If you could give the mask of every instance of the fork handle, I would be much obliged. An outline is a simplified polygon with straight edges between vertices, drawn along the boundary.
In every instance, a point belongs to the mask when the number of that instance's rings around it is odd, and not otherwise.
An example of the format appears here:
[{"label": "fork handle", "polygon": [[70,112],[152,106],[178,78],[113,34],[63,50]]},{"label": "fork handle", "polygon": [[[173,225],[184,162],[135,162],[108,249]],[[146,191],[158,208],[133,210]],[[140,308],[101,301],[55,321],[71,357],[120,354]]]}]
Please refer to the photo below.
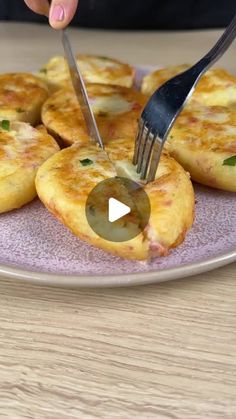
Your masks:
[{"label": "fork handle", "polygon": [[236,36],[236,14],[232,20],[219,39],[209,52],[200,60],[195,64],[195,66],[199,73],[199,76],[205,73],[226,51],[234,40]]}]

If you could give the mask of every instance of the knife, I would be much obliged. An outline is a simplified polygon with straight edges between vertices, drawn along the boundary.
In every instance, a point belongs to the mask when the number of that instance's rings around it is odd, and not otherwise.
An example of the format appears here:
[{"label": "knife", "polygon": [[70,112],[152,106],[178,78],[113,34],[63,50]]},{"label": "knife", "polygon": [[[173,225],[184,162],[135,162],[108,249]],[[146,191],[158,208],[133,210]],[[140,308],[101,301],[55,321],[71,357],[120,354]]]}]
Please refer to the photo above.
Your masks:
[{"label": "knife", "polygon": [[104,148],[103,142],[99,133],[95,118],[92,110],[89,103],[89,100],[85,85],[78,66],[71,47],[69,39],[65,30],[62,30],[62,42],[65,54],[68,64],[70,72],[72,84],[84,118],[87,128],[90,137],[96,141],[103,150]]}]

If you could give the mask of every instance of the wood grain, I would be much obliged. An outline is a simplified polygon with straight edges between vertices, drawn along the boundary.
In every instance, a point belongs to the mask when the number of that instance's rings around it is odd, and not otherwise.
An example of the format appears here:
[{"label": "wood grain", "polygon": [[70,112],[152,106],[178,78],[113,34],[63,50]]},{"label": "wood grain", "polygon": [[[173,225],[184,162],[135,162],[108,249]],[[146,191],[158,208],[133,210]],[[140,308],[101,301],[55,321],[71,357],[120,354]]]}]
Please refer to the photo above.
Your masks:
[{"label": "wood grain", "polygon": [[[0,282],[0,418],[51,418],[127,418],[190,419],[215,418],[236,419],[236,263],[223,268],[191,278],[151,286],[120,289],[69,290],[32,286],[2,278]],[[166,63],[170,60],[177,61],[178,46],[182,39],[185,50],[181,52],[185,59],[190,55],[191,60],[207,49],[215,36],[217,31],[189,35],[165,33],[122,34],[88,31],[80,31],[81,50],[101,52],[139,63]],[[0,23],[1,70],[12,69],[13,60],[18,69],[42,64],[58,47],[57,34],[45,28],[34,26],[5,25]],[[235,52],[235,46],[225,59],[225,65],[229,67],[236,64],[232,57]],[[152,54],[156,45],[156,55]],[[76,31],[72,31],[75,40]]]},{"label": "wood grain", "polygon": [[69,290],[35,287],[5,280],[0,281],[0,410],[2,417],[17,418],[131,418],[136,416],[143,418],[235,418],[236,406],[236,335],[235,331],[236,313],[235,264],[210,273],[192,278],[158,285],[125,289]]}]

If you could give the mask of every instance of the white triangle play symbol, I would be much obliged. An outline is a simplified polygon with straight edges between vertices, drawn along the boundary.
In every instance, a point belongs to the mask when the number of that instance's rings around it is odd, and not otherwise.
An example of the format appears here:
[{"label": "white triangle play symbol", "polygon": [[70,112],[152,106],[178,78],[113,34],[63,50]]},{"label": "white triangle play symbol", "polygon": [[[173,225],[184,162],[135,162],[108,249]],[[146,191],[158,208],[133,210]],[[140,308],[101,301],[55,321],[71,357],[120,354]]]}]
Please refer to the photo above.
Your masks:
[{"label": "white triangle play symbol", "polygon": [[131,208],[114,198],[109,198],[108,215],[109,222],[114,222],[119,219],[131,212]]}]

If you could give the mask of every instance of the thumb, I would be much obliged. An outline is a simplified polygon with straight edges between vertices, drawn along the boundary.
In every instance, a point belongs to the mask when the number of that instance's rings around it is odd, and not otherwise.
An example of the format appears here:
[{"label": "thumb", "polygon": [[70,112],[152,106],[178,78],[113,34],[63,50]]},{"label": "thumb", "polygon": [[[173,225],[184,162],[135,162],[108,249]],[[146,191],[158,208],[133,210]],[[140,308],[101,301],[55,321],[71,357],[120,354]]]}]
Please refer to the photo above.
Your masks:
[{"label": "thumb", "polygon": [[50,8],[49,17],[49,21],[51,26],[56,29],[61,29],[65,27],[69,24],[73,17],[76,11],[78,4],[78,0],[52,0]]},{"label": "thumb", "polygon": [[24,0],[26,4],[29,8],[35,12],[43,15],[48,16],[49,10],[49,5],[48,0]]}]

